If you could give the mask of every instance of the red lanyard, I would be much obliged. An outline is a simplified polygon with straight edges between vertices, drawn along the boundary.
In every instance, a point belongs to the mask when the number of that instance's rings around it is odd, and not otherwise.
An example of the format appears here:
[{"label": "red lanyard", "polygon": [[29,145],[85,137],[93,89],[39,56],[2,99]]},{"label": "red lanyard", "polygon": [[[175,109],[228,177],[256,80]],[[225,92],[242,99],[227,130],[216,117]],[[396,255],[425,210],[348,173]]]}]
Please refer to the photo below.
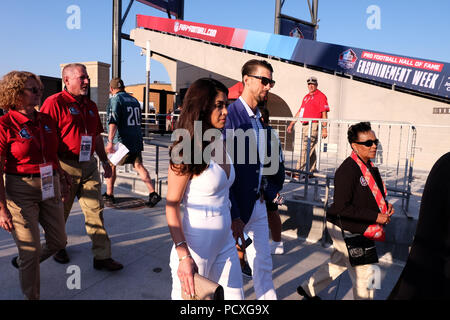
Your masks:
[{"label": "red lanyard", "polygon": [[[356,162],[360,169],[376,201],[381,213],[387,213],[387,206],[383,195],[379,189],[375,180],[370,171],[367,167],[354,151],[352,151],[351,158]],[[384,195],[387,195],[387,191],[384,182],[383,182]],[[372,165],[369,159],[369,165],[372,166]]]}]

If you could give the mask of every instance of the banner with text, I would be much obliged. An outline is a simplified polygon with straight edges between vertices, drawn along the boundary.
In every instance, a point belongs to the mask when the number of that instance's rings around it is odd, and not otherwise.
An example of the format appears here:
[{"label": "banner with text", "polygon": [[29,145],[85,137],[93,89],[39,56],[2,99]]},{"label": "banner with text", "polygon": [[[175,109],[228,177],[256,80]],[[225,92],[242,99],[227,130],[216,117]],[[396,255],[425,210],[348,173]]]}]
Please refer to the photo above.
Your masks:
[{"label": "banner with text", "polygon": [[450,63],[439,62],[430,60],[377,52],[369,50],[326,43],[294,37],[234,28],[211,25],[186,21],[148,16],[137,15],[137,27],[141,27],[216,43],[240,49],[263,54],[355,76],[438,96],[448,98],[450,94]]}]

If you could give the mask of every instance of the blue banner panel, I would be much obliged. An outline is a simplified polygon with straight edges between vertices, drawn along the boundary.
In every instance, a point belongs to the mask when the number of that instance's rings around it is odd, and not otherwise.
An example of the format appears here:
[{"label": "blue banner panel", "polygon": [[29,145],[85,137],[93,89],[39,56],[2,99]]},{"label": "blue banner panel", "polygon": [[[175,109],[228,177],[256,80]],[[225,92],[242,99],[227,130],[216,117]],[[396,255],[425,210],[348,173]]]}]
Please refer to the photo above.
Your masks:
[{"label": "blue banner panel", "polygon": [[[137,20],[138,26],[222,44],[228,46],[260,53],[312,66],[371,80],[438,96],[448,98],[450,94],[450,63],[440,62],[385,53],[364,49],[326,43],[317,41],[262,32],[203,24],[185,21],[138,15]],[[142,2],[168,3],[162,0],[150,1],[138,0]]]},{"label": "blue banner panel", "polygon": [[357,48],[318,42],[305,39],[301,39],[299,44],[294,51],[291,60],[326,69],[376,81],[394,85],[401,87],[448,98],[450,93],[450,64],[434,61],[395,55]]},{"label": "blue banner panel", "polygon": [[185,1],[183,0],[137,0],[137,1],[150,6],[159,10],[166,12],[169,10],[170,14],[178,17],[183,15],[182,14],[183,6],[182,1]]},{"label": "blue banner panel", "polygon": [[282,17],[280,17],[280,34],[282,35],[300,38],[305,39],[314,40],[314,27],[310,25],[290,20],[290,19]]}]

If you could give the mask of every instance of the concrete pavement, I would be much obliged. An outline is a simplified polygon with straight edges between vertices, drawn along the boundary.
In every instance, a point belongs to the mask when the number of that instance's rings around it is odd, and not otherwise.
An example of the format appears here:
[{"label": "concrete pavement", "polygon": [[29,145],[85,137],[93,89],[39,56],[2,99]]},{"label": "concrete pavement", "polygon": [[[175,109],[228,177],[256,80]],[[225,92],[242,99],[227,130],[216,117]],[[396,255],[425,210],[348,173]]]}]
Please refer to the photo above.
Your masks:
[{"label": "concrete pavement", "polygon": [[[165,204],[163,199],[155,208],[129,209],[131,208],[117,209],[106,207],[104,213],[105,224],[112,243],[112,257],[123,264],[125,269],[115,272],[97,271],[92,266],[91,242],[85,231],[83,215],[77,201],[75,203],[67,223],[68,243],[67,249],[72,261],[66,265],[58,264],[51,258],[41,264],[41,299],[50,300],[170,300],[171,278],[169,263],[169,254],[172,244],[165,217]],[[285,254],[273,256],[273,278],[279,300],[293,300],[300,299],[296,292],[296,287],[314,272],[318,266],[328,258],[331,248],[325,248],[318,244],[312,244],[298,238],[291,238],[284,234]],[[0,300],[19,300],[23,299],[19,284],[18,271],[12,266],[10,261],[18,252],[11,235],[0,229]],[[395,284],[403,268],[401,264],[381,261],[378,265],[380,269],[380,280],[375,299],[382,300],[386,298]],[[325,300],[343,300],[352,299],[351,282],[348,273],[344,274],[319,295]],[[246,300],[255,300],[251,279],[244,278],[244,288]],[[116,197],[145,199],[142,195],[134,194],[124,189],[116,188]],[[75,278],[79,270],[80,278]]]}]

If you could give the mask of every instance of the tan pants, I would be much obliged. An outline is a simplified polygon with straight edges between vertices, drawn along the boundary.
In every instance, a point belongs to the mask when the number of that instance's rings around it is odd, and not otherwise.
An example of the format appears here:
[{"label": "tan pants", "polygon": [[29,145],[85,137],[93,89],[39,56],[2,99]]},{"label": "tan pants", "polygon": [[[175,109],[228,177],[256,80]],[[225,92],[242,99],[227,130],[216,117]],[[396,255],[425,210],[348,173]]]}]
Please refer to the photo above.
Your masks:
[{"label": "tan pants", "polygon": [[[44,201],[42,199],[41,186],[41,181],[40,177],[28,178],[10,175],[6,174],[5,184],[6,190],[7,206],[13,218],[14,229],[12,234],[18,248],[19,256],[17,260],[19,267],[19,277],[22,291],[27,299],[40,299],[40,263],[52,255],[59,250],[65,247],[67,242],[63,209],[60,193],[59,176],[54,176],[55,197]],[[45,232],[45,238],[46,242],[41,247],[39,224],[42,226]]]},{"label": "tan pants", "polygon": [[92,242],[92,251],[95,259],[106,259],[111,257],[111,245],[110,240],[104,227],[103,210],[104,206],[101,193],[101,182],[96,160],[93,156],[90,161],[80,163],[76,160],[71,160],[61,159],[60,162],[62,169],[72,176],[72,185],[69,199],[64,204],[64,217],[67,222],[76,195],[85,217],[85,223],[86,231]]},{"label": "tan pants", "polygon": [[[318,137],[318,123],[313,122],[311,128],[311,133],[310,137],[308,136],[309,130],[309,125],[302,125],[302,146],[300,158],[297,162],[296,169],[306,171],[307,155],[309,159],[309,171],[312,172],[316,170],[316,155],[315,148],[317,143]],[[308,143],[310,139],[310,150],[309,154],[307,153]]]},{"label": "tan pants", "polygon": [[334,248],[328,261],[321,265],[317,271],[307,280],[301,285],[306,292],[311,296],[315,296],[324,289],[339,276],[345,271],[348,270],[353,286],[353,295],[355,300],[369,299],[373,299],[374,293],[374,289],[368,289],[373,276],[373,270],[371,265],[364,265],[353,267],[350,264],[348,257],[348,253],[341,231],[339,227],[329,222],[327,222],[328,231],[333,241]]}]

